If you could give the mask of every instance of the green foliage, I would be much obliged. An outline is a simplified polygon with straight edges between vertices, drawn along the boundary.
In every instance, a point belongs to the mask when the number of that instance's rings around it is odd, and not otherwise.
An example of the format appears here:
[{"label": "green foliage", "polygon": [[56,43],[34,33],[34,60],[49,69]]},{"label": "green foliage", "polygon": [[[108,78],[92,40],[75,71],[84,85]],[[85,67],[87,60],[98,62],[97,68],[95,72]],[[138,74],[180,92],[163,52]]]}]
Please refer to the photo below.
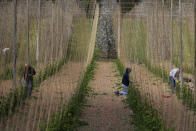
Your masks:
[{"label": "green foliage", "polygon": [[[183,86],[181,89],[179,84],[176,84],[176,94],[177,98],[182,100],[183,105],[187,106],[188,108],[193,110],[196,111],[196,103],[194,99],[195,95],[194,97],[193,91],[190,88],[185,85],[183,85]],[[163,81],[168,83],[171,89],[171,87],[170,82],[168,78],[169,74],[166,74],[168,73],[164,70],[158,67],[153,67],[150,62],[145,62],[145,64],[148,70],[154,74],[155,75],[162,78],[163,80]]]},{"label": "green foliage", "polygon": [[70,38],[67,51],[67,57],[71,60],[77,61],[81,60],[82,61],[86,58],[88,50],[88,48],[90,41],[91,33],[92,25],[91,27],[92,21],[91,19],[81,18],[74,18],[72,31],[71,40]]},{"label": "green foliage", "polygon": [[82,6],[83,10],[84,8],[87,14],[88,16],[91,10],[92,12],[95,2],[96,4],[96,0],[80,0],[81,4],[81,8]]},{"label": "green foliage", "polygon": [[37,74],[34,80],[34,84],[37,88],[41,83],[42,82],[48,78],[54,75],[60,71],[60,70],[66,62],[67,61],[66,58],[61,59],[60,61],[53,64],[51,64],[47,66],[41,71],[40,70],[39,74]]},{"label": "green foliage", "polygon": [[91,1],[92,0],[80,0],[81,4],[82,2],[82,7],[86,9],[87,9]]},{"label": "green foliage", "polygon": [[25,88],[23,87],[19,87],[21,88],[17,88],[11,91],[10,92],[8,96],[7,97],[1,96],[0,97],[0,117],[1,115],[0,119],[2,119],[4,117],[9,115],[9,113],[11,113],[15,111],[17,109],[15,108],[17,105],[21,105],[24,101],[23,101],[26,97]]},{"label": "green foliage", "polygon": [[[190,67],[191,66],[187,64],[183,64],[184,72],[187,73],[194,75],[194,68]],[[175,66],[180,67],[180,64],[178,59],[176,58],[175,57],[174,62]]]},{"label": "green foliage", "polygon": [[120,1],[121,9],[122,12],[125,13],[129,11],[131,11],[132,8],[140,2],[141,2],[141,0],[116,0],[119,2]]},{"label": "green foliage", "polygon": [[[185,68],[185,72],[188,73],[194,74],[194,54],[194,31],[191,27],[189,21],[191,20],[183,20],[182,23],[182,30],[183,30],[182,34],[183,38],[182,37],[183,43],[183,67]],[[180,64],[179,50],[180,48],[179,42],[180,44],[179,33],[179,26],[178,19],[174,19],[174,63],[178,68]]]},{"label": "green foliage", "polygon": [[[168,75],[166,71],[161,69],[160,67],[156,67],[152,65],[150,61],[147,59],[146,54],[146,48],[147,34],[145,25],[142,20],[137,20],[125,19],[127,18],[123,19],[123,25],[129,25],[127,26],[123,26],[123,30],[125,30],[128,32],[122,32],[122,37],[126,39],[124,44],[128,45],[126,49],[125,49],[127,53],[128,54],[124,54],[129,57],[129,59],[133,62],[137,62],[139,61],[145,64],[145,65],[148,69],[150,71],[155,74],[155,75],[163,78],[165,82],[168,82]],[[127,29],[128,27],[128,31]]]},{"label": "green foliage", "polygon": [[[194,110],[195,112],[196,110],[196,103],[194,99],[195,95],[194,97],[193,91],[190,88],[185,85],[184,84],[182,88],[181,89],[179,84],[176,84],[176,94],[177,98],[182,100],[182,103],[190,109]],[[154,74],[155,75],[162,78],[165,83],[166,81],[169,85],[171,89],[171,87],[170,82],[168,78],[169,74],[166,74],[168,73],[164,70],[158,67],[153,67],[150,62],[146,61],[145,64],[148,70]]]},{"label": "green foliage", "polygon": [[176,84],[176,95],[178,99],[181,99],[183,104],[187,106],[187,107],[195,112],[196,112],[196,106],[195,97],[191,89],[184,85],[183,86],[181,89],[179,84]]},{"label": "green foliage", "polygon": [[[13,78],[13,71],[11,67],[9,66],[5,66],[2,72],[0,72],[0,80],[9,80]],[[17,67],[16,71],[17,69],[17,74],[18,76],[22,76],[24,68],[24,66],[25,65],[21,64]]]},{"label": "green foliage", "polygon": [[56,0],[52,0],[53,4],[57,3],[56,2]]},{"label": "green foliage", "polygon": [[[30,53],[29,51],[30,55],[30,63],[31,65],[35,65],[36,63],[36,55],[35,57],[36,53],[34,52],[36,52],[37,36],[38,34],[37,23],[36,19],[32,19],[34,20],[31,20],[29,24],[30,26],[29,35],[30,33],[29,43]],[[23,61],[27,60],[26,59],[27,54],[26,56],[27,51],[26,53],[27,45],[27,34],[25,28],[19,35],[19,40],[17,44],[17,62],[19,63],[21,63],[19,62],[24,63]]]},{"label": "green foliage", "polygon": [[87,68],[82,79],[81,83],[79,83],[78,87],[75,93],[72,97],[72,98],[68,104],[69,105],[64,105],[62,110],[61,111],[54,114],[52,118],[51,118],[48,127],[47,125],[43,125],[41,126],[41,130],[46,131],[44,130],[51,131],[72,131],[79,127],[83,125],[85,125],[88,123],[79,120],[82,110],[84,106],[83,106],[86,101],[85,97],[86,97],[91,89],[88,85],[89,81],[93,79],[94,77],[94,72],[96,65],[95,61],[99,59],[98,53],[99,52],[95,51],[94,56],[90,64]]},{"label": "green foliage", "polygon": [[[127,102],[130,108],[133,112],[132,119],[132,124],[136,125],[135,126],[135,130],[138,131],[164,131],[165,127],[164,128],[164,123],[161,117],[160,116],[158,111],[154,109],[150,106],[149,106],[147,102],[144,102],[146,99],[141,96],[140,92],[134,85],[130,85],[129,89],[129,93],[128,93],[126,102]],[[123,74],[125,70],[124,66],[121,64],[120,60],[116,60],[116,64],[119,71],[120,75],[124,75]]]},{"label": "green foliage", "polygon": [[124,74],[125,70],[124,66],[121,64],[120,60],[116,60],[115,63],[116,61],[117,68],[121,76]]},{"label": "green foliage", "polygon": [[[170,86],[169,75],[166,70],[160,67],[151,64],[151,63],[146,56],[146,48],[145,50],[147,38],[146,37],[146,33],[145,24],[142,23],[142,21],[128,19],[124,18],[126,19],[123,19],[123,24],[122,28],[123,30],[122,35],[123,39],[125,39],[123,44],[127,45],[126,51],[124,51],[128,54],[124,54],[133,62],[137,62],[140,61],[145,64],[146,68],[156,76],[162,78],[163,82],[167,82]],[[193,52],[193,40],[192,33],[191,35],[187,26],[186,21],[183,21],[183,43],[187,45],[185,47],[183,50],[183,56],[186,56],[185,62],[183,63],[183,67],[185,68],[185,72],[193,74],[194,72],[193,68],[190,67],[191,60],[192,61],[194,56],[190,56],[190,52]],[[177,84],[176,90],[176,94],[177,98],[182,100],[183,104],[187,106],[191,109],[196,110],[196,105],[194,101],[194,95],[191,89],[187,87],[184,84],[182,90]],[[176,20],[174,23],[174,61],[175,65],[179,67],[179,54],[178,56],[179,51],[178,24]],[[127,28],[131,28],[128,31]],[[185,64],[185,63],[189,63],[189,65]]]},{"label": "green foliage", "polygon": [[[36,28],[37,28],[36,22],[34,19],[30,24],[30,28],[34,29],[35,30],[30,30],[30,54],[31,58],[30,60],[32,65],[34,65],[36,62],[35,56],[36,48],[37,32]],[[9,80],[13,78],[13,67],[10,65],[13,65],[9,62],[11,62],[11,55],[9,55],[5,57],[5,65],[4,63],[0,73],[0,80]],[[26,54],[26,31],[23,31],[19,36],[19,42],[17,42],[17,52],[18,52],[17,56],[17,60],[20,61],[24,61],[26,59],[26,55],[23,54]],[[20,64],[19,67],[17,64],[17,75],[20,76],[22,75],[22,73],[24,65]],[[19,61],[18,63],[20,63]]]},{"label": "green foliage", "polygon": [[146,59],[147,60],[143,61],[148,70],[154,74],[155,75],[159,77],[163,78],[164,83],[165,82],[168,82],[169,81],[169,77],[167,76],[169,76],[165,70],[160,68],[160,67],[151,66],[153,65]]},{"label": "green foliage", "polygon": [[[146,57],[146,46],[147,34],[145,24],[142,20],[135,20],[123,18],[121,27],[122,25],[121,39],[123,44],[126,45],[126,48],[124,49],[126,54],[124,55],[128,56],[131,61],[136,62],[141,61],[145,61]],[[123,39],[125,40],[122,40]]]},{"label": "green foliage", "polygon": [[17,70],[17,72],[18,76],[22,76],[24,72],[24,68],[25,68],[24,64],[20,64]]},{"label": "green foliage", "polygon": [[1,73],[0,71],[0,80],[7,80],[12,79],[13,75],[12,74],[12,69],[7,66],[6,65]]},{"label": "green foliage", "polygon": [[[11,113],[15,111],[17,106],[22,105],[26,99],[27,98],[26,93],[26,88],[23,87],[21,82],[20,80],[20,84],[18,88],[10,90],[10,92],[7,97],[1,96],[0,97],[0,119],[7,116]],[[66,60],[64,57],[63,59],[56,63],[51,65],[46,66],[39,74],[37,74],[34,80],[34,83],[35,87],[38,87],[41,83],[42,82],[53,75],[60,71],[60,70],[64,64],[65,64]],[[23,69],[24,69],[21,65],[20,70],[21,73]]]},{"label": "green foliage", "polygon": [[150,106],[147,103],[143,102],[142,97],[138,89],[133,87],[133,85],[131,85],[129,89],[129,95],[127,97],[127,102],[129,105],[133,112],[132,118],[133,118],[132,122],[135,126],[136,124],[136,130],[141,131],[162,131],[164,130],[164,126],[162,118],[160,116],[158,111],[154,109]]},{"label": "green foliage", "polygon": [[[177,98],[182,100],[183,105],[187,106],[188,108],[193,110],[196,111],[196,103],[194,99],[194,97],[195,97],[193,92],[190,88],[185,85],[183,85],[183,86],[181,89],[179,84],[176,84],[176,94]],[[148,70],[154,74],[155,75],[162,78],[164,82],[167,82],[171,89],[171,87],[170,82],[168,78],[169,74],[166,74],[168,73],[164,70],[158,67],[153,67],[150,62],[146,61],[145,64]]]}]

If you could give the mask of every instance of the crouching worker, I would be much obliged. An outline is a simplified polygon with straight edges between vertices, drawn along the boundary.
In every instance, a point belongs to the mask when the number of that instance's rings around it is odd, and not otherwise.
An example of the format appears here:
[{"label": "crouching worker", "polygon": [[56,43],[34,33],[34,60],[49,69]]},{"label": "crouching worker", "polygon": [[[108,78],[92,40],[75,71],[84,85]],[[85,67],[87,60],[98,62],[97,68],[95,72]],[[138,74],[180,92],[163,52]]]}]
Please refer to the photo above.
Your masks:
[{"label": "crouching worker", "polygon": [[27,64],[25,64],[25,68],[23,76],[24,76],[24,85],[26,90],[27,96],[31,96],[33,87],[33,76],[36,74],[35,69]]},{"label": "crouching worker", "polygon": [[174,94],[175,90],[176,81],[177,83],[179,80],[180,69],[182,71],[184,71],[184,68],[178,69],[180,68],[174,68],[176,69],[172,69],[170,72],[170,73],[169,77],[172,89],[172,94]]},{"label": "crouching worker", "polygon": [[129,78],[129,73],[130,75],[131,69],[130,68],[126,68],[126,71],[123,76],[122,81],[122,85],[123,91],[120,91],[119,94],[122,95],[127,95],[128,93],[128,87],[130,82],[131,82]]}]

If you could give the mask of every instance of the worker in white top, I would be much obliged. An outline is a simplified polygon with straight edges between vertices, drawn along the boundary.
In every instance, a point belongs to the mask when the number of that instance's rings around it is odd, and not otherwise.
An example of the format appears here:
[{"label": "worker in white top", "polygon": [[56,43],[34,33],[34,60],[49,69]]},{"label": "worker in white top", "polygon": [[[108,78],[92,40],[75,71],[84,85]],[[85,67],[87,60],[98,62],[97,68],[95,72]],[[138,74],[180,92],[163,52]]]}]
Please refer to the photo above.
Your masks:
[{"label": "worker in white top", "polygon": [[[180,69],[179,68],[174,68],[176,69],[172,69],[170,72],[170,73],[169,77],[172,89],[172,93],[174,94],[175,87],[176,81],[177,80],[179,80]],[[184,71],[184,68],[181,68],[181,71]]]}]

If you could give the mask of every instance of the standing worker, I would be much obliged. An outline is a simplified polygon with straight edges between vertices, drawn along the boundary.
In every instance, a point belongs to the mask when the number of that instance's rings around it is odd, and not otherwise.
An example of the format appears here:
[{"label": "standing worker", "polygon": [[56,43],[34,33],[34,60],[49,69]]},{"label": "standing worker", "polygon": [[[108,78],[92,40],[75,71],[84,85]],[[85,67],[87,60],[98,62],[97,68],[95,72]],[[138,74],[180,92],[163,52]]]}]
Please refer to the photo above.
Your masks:
[{"label": "standing worker", "polygon": [[[179,82],[179,78],[180,70],[179,68],[174,68],[176,69],[172,69],[170,72],[170,73],[169,77],[172,89],[172,93],[173,95],[175,91],[175,87],[176,81],[178,83]],[[181,71],[184,71],[184,68],[181,68]]]},{"label": "standing worker", "polygon": [[25,68],[23,76],[24,76],[24,85],[26,90],[27,96],[31,96],[33,87],[33,76],[36,74],[35,69],[27,64],[25,64]]}]

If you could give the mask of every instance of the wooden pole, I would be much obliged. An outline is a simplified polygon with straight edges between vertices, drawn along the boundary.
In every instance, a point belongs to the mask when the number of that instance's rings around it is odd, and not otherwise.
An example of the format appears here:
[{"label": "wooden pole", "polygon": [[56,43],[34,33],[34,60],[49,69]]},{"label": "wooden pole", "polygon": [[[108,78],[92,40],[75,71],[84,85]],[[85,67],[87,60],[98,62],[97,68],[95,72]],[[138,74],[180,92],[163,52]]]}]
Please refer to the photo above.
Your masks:
[{"label": "wooden pole", "polygon": [[[152,56],[152,65],[155,65],[155,60],[154,62],[155,56],[155,51],[154,53],[155,49],[154,51],[155,47],[154,48],[155,44],[155,40],[154,39],[156,38],[152,38],[151,52]],[[152,24],[151,28],[152,26],[151,35],[154,36],[155,34],[154,21],[154,2],[152,5]]]},{"label": "wooden pole", "polygon": [[[149,56],[149,30],[150,32],[149,27],[149,15],[147,15],[147,40],[146,47],[147,59],[146,57],[147,61],[150,57]],[[148,8],[148,12],[149,14],[149,10]]]},{"label": "wooden pole", "polygon": [[[118,58],[120,58],[120,40],[121,26],[121,21],[120,23],[121,15],[120,5],[119,3],[119,7],[118,20]],[[120,0],[119,1],[120,3]]]},{"label": "wooden pole", "polygon": [[158,0],[156,0],[156,66],[159,62],[159,36],[158,29],[159,31],[158,27],[159,29],[158,16],[159,18],[158,11]]},{"label": "wooden pole", "polygon": [[30,56],[29,51],[29,0],[27,0],[27,64],[30,64],[29,57]]},{"label": "wooden pole", "polygon": [[60,42],[59,39],[59,12],[60,14],[59,9],[59,2],[60,1],[56,0],[56,12],[58,12],[54,15],[56,15],[56,23],[55,21],[56,25],[56,29],[57,28],[55,33],[56,39],[54,40],[57,40],[53,43],[56,43],[55,54],[56,52],[55,56],[55,60],[58,60],[59,48],[60,43],[58,42]]},{"label": "wooden pole", "polygon": [[51,45],[52,43],[51,48],[52,48],[51,55],[51,63],[53,63],[53,59],[54,49],[54,3],[52,1],[52,32],[51,30],[52,36],[52,40]]},{"label": "wooden pole", "polygon": [[171,53],[170,56],[171,54],[171,60],[170,63],[171,61],[170,65],[171,63],[170,67],[172,70],[173,66],[173,51],[174,43],[173,30],[173,0],[171,0],[171,45],[170,49]]},{"label": "wooden pole", "polygon": [[[182,68],[183,60],[183,54],[182,56],[183,52],[183,48],[182,43],[183,45],[182,38],[182,0],[179,0],[179,31],[180,45],[180,52],[179,50],[180,55],[179,53],[180,59],[180,68]],[[181,70],[180,71],[180,86],[182,89],[183,79],[183,74]]]},{"label": "wooden pole", "polygon": [[165,4],[164,0],[162,0],[162,14],[163,12],[162,17],[162,25],[163,23],[162,28],[162,68],[164,71],[164,67],[165,53],[165,18],[164,20],[165,14],[164,10],[165,6],[164,8]]},{"label": "wooden pole", "polygon": [[17,0],[14,0],[14,29],[13,44],[13,48],[14,46],[13,51],[13,58],[14,56],[13,61],[13,87],[16,88],[16,60],[17,56],[16,58],[17,54],[16,46],[17,36]]},{"label": "wooden pole", "polygon": [[64,20],[64,14],[63,16],[64,12],[64,9],[63,11],[64,5],[63,7],[64,4],[62,0],[61,3],[61,43],[60,41],[61,45],[60,54],[61,58],[63,58],[63,53],[64,49],[63,45],[64,37],[63,39],[64,33],[64,24],[63,26]]},{"label": "wooden pole", "polygon": [[[196,0],[194,2],[194,18],[195,30],[195,34],[194,43],[195,47],[193,48],[195,48],[195,52],[194,65],[194,73],[195,79],[195,83],[194,87],[196,87]],[[196,89],[194,90],[195,92],[195,101],[196,99]]]},{"label": "wooden pole", "polygon": [[[182,0],[179,0],[179,34],[180,44],[179,42],[180,46],[179,54],[180,60],[180,88],[184,87],[183,86],[183,71],[182,73],[181,69],[183,66],[183,48],[182,33]],[[185,115],[183,111],[181,112],[181,116],[180,125],[181,125],[185,123],[184,121],[184,117]],[[186,126],[182,127],[184,128]],[[183,130],[185,129],[181,129]]]},{"label": "wooden pole", "polygon": [[41,0],[39,0],[39,4],[38,13],[38,30],[37,43],[36,56],[37,65],[39,65],[39,61],[40,51],[40,31],[41,17]]}]

